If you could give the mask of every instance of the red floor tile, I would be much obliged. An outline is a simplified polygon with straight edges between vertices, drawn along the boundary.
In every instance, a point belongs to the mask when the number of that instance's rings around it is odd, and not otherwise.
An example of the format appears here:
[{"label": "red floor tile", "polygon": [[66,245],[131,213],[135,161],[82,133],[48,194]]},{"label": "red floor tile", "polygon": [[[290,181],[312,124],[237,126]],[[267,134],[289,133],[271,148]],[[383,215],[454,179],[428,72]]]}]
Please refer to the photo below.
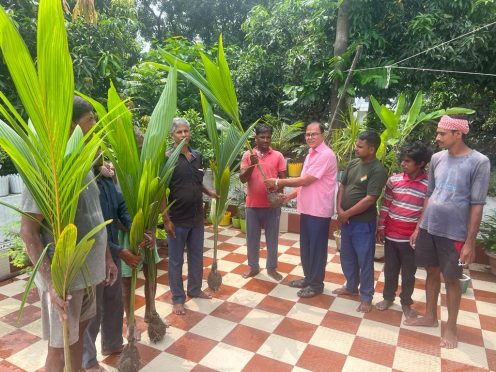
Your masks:
[{"label": "red floor tile", "polygon": [[253,278],[247,282],[243,287],[244,289],[263,294],[267,294],[271,292],[277,285],[277,283],[259,279],[255,278]]},{"label": "red floor tile", "polygon": [[205,268],[210,266],[213,262],[213,258],[209,257],[204,257],[203,260],[203,265]]},{"label": "red floor tile", "polygon": [[400,311],[390,309],[382,311],[378,310],[374,308],[371,312],[364,314],[364,318],[391,325],[396,327],[400,327],[402,318],[402,312]]},{"label": "red floor tile", "polygon": [[270,296],[266,296],[255,308],[263,310],[273,313],[285,316],[291,309],[295,304],[295,302],[283,299]]},{"label": "red floor tile", "polygon": [[282,273],[286,273],[286,274],[292,271],[296,266],[296,265],[291,264],[283,262],[278,262],[277,267],[277,271],[281,272]]},{"label": "red floor tile", "polygon": [[289,239],[279,238],[278,242],[279,242],[280,245],[283,245],[291,247],[293,245],[298,242],[297,240],[293,240]]},{"label": "red floor tile", "polygon": [[312,345],[308,345],[296,364],[297,366],[311,371],[318,372],[338,372],[342,370],[346,360],[346,356],[342,354],[321,348]]},{"label": "red floor tile", "polygon": [[[136,294],[135,297],[135,311],[143,306],[145,306],[146,301],[144,296],[141,296]],[[135,287],[138,288],[138,287],[139,286]]]},{"label": "red floor tile", "polygon": [[166,274],[161,275],[157,277],[157,283],[160,284],[164,285],[169,286],[169,280],[167,272]]},{"label": "red floor tile", "polygon": [[[218,249],[231,252],[239,248],[241,246],[238,244],[227,243],[224,241],[228,239],[222,239],[224,240],[222,243],[218,244]],[[228,238],[230,238],[229,236]]]},{"label": "red floor tile", "polygon": [[496,276],[493,274],[489,272],[476,271],[472,270],[470,272],[470,277],[473,279],[490,282],[495,283],[496,283]]},{"label": "red floor tile", "polygon": [[313,324],[290,318],[284,318],[274,331],[273,333],[295,340],[307,343],[309,342],[316,330],[318,326]]},{"label": "red floor tile", "polygon": [[325,271],[325,279],[323,279],[327,282],[330,282],[342,285],[346,282],[346,280],[343,274],[332,272]]},{"label": "red floor tile", "polygon": [[479,290],[475,289],[474,292],[475,299],[478,301],[482,301],[487,302],[494,304],[496,304],[496,292],[492,292],[481,290]]},{"label": "red floor tile", "polygon": [[202,359],[217,345],[216,341],[194,334],[188,332],[180,338],[173,344],[166,349],[165,351],[169,353],[185,359],[190,360],[197,363]]},{"label": "red floor tile", "polygon": [[381,293],[382,295],[384,288],[384,283],[380,281],[377,281],[375,287],[375,292],[377,293]]},{"label": "red floor tile", "polygon": [[323,294],[321,294],[311,298],[299,298],[298,302],[301,303],[321,308],[327,310],[329,309],[331,305],[335,298],[335,297],[329,295]]},{"label": "red floor tile", "polygon": [[441,371],[444,372],[479,372],[486,371],[488,370],[484,369],[469,365],[456,362],[444,359],[441,359]]},{"label": "red floor tile", "polygon": [[230,253],[223,258],[223,260],[225,260],[238,263],[242,263],[246,261],[247,259],[246,255],[237,253]]},{"label": "red floor tile", "polygon": [[186,310],[186,315],[176,315],[172,313],[165,318],[175,327],[186,331],[190,329],[199,322],[205,317],[205,315],[191,310]]},{"label": "red floor tile", "polygon": [[213,311],[210,315],[218,317],[227,320],[238,323],[252,310],[252,308],[234,303],[225,301]]},{"label": "red floor tile", "polygon": [[284,252],[287,254],[295,255],[296,256],[300,256],[300,249],[295,247],[292,247],[288,249]]},{"label": "red floor tile", "polygon": [[167,303],[171,303],[172,301],[172,293],[169,291],[166,292],[156,298],[157,301],[165,302]]},{"label": "red floor tile", "polygon": [[355,339],[351,349],[349,355],[360,359],[369,361],[374,363],[383,365],[388,367],[392,367],[395,353],[395,346],[390,345],[358,336]]},{"label": "red floor tile", "polygon": [[235,268],[236,269],[231,270],[231,273],[238,274],[238,275],[242,275],[246,272],[250,270],[250,268],[249,266],[244,264],[240,264],[240,265]]},{"label": "red floor tile", "polygon": [[335,255],[331,260],[331,262],[335,263],[340,264],[340,257],[339,255]]},{"label": "red floor tile", "polygon": [[292,366],[290,365],[261,355],[255,354],[252,358],[243,369],[242,371],[250,372],[257,371],[272,371],[283,372],[288,371],[288,372],[292,370]]},{"label": "red floor tile", "polygon": [[221,341],[223,342],[237,347],[243,349],[255,352],[260,348],[270,335],[270,333],[250,327],[240,324],[239,324]]},{"label": "red floor tile", "polygon": [[399,334],[397,345],[400,347],[411,350],[431,355],[439,357],[440,355],[440,337],[433,336],[418,332],[407,329],[401,328]]},{"label": "red floor tile", "polygon": [[329,311],[325,316],[322,322],[321,321],[321,326],[325,326],[325,327],[340,331],[345,332],[352,334],[356,334],[361,323],[361,319],[356,317],[337,312]]},{"label": "red floor tile", "polygon": [[[230,248],[228,247],[224,248],[219,248],[221,243],[222,241],[222,243],[231,238],[231,236],[230,236],[219,234],[218,237],[218,249],[229,250]],[[234,245],[237,247],[231,249],[235,249],[239,248],[239,245]],[[229,244],[231,243],[227,243],[225,244]],[[213,236],[212,239],[213,241]]]},{"label": "red floor tile", "polygon": [[[477,310],[476,301],[471,299],[465,298],[464,299],[463,294],[460,303],[460,310],[477,313]],[[446,294],[441,294],[441,304],[442,306],[446,306]]]},{"label": "red floor tile", "polygon": [[198,364],[190,370],[192,371],[190,372],[216,372],[216,370],[209,368],[200,364]]},{"label": "red floor tile", "polygon": [[[40,300],[39,295],[37,288],[31,288],[31,289],[28,296],[26,300],[26,304],[32,304]],[[20,301],[22,301],[23,295],[24,297],[24,292],[23,292],[12,297]],[[0,300],[4,299],[1,297],[0,296]],[[6,298],[5,296],[3,297]]]},{"label": "red floor tile", "polygon": [[36,306],[29,305],[25,306],[19,319],[20,310],[11,313],[1,318],[0,319],[1,321],[11,325],[15,327],[22,327],[40,318],[41,316],[41,309]]},{"label": "red floor tile", "polygon": [[494,350],[486,349],[486,352],[489,370],[492,371],[496,371],[496,350]]},{"label": "red floor tile", "polygon": [[213,293],[213,297],[218,299],[225,300],[232,296],[232,294],[236,292],[239,288],[234,287],[224,284],[223,283],[218,291]]},{"label": "red floor tile", "polygon": [[40,338],[27,332],[20,329],[14,331],[1,337],[0,338],[0,358],[6,359],[7,358],[25,348],[29,346],[40,339]]},{"label": "red floor tile", "polygon": [[3,361],[0,361],[0,371],[5,372],[25,372],[25,370],[14,365],[5,360],[1,360]]},{"label": "red floor tile", "polygon": [[479,314],[479,318],[481,326],[481,329],[487,330],[489,331],[496,332],[496,317],[493,317],[485,315]]}]

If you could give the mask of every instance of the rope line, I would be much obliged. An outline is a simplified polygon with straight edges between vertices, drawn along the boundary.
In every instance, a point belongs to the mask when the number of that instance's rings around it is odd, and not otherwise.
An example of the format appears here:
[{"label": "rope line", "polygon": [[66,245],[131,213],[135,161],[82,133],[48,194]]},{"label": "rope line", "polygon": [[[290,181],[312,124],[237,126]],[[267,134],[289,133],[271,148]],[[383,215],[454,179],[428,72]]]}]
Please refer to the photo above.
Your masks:
[{"label": "rope line", "polygon": [[429,52],[429,51],[459,39],[463,37],[467,36],[480,30],[491,26],[495,24],[496,24],[496,20],[495,22],[490,23],[475,29],[471,31],[464,34],[458,36],[445,42],[443,42],[416,54],[406,58],[395,63],[393,63],[393,65],[397,65],[422,54]]},{"label": "rope line", "polygon": [[466,71],[450,70],[433,69],[429,68],[417,67],[397,66],[391,65],[386,66],[382,66],[366,68],[358,69],[354,71],[362,71],[378,69],[386,69],[388,70],[393,69],[397,69],[414,70],[431,72],[450,73],[460,74],[475,75],[494,77],[496,77],[496,74],[484,73]]}]

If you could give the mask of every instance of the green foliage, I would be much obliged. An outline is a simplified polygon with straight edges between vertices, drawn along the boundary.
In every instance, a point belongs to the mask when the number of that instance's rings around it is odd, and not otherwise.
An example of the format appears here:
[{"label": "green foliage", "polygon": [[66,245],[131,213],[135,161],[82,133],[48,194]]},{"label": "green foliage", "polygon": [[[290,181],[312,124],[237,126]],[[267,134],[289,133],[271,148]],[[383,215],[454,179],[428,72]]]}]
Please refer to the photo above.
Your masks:
[{"label": "green foliage", "polygon": [[[38,9],[36,66],[23,40],[3,8],[0,6],[0,48],[20,100],[30,120],[28,124],[4,94],[0,93],[0,114],[7,122],[0,120],[0,144],[14,162],[27,188],[41,211],[49,229],[54,239],[55,252],[51,267],[53,286],[59,297],[66,300],[73,277],[84,268],[86,256],[95,241],[91,238],[107,224],[102,222],[76,243],[77,229],[73,224],[80,193],[87,186],[83,183],[91,168],[101,141],[99,134],[94,128],[84,135],[78,126],[70,135],[74,89],[73,65],[70,56],[61,3],[57,0],[41,0]],[[69,339],[64,332],[65,365],[70,367]],[[33,274],[26,289],[21,307],[23,307],[32,282]],[[33,269],[35,273],[44,257],[43,253]],[[67,331],[67,320],[62,325]]]},{"label": "green foliage", "polygon": [[366,126],[364,122],[358,120],[352,106],[348,104],[347,112],[342,114],[341,119],[343,123],[343,127],[334,129],[331,133],[331,140],[332,148],[338,161],[339,169],[344,169],[349,161],[350,161],[354,153],[356,140],[359,133],[365,130]]},{"label": "green foliage", "polygon": [[372,106],[384,127],[381,133],[381,144],[377,152],[377,158],[382,161],[388,171],[388,174],[392,174],[398,167],[397,154],[407,141],[411,141],[410,135],[417,126],[423,123],[431,123],[444,115],[457,114],[473,114],[474,110],[456,107],[425,113],[421,111],[423,104],[423,92],[418,92],[413,102],[409,108],[406,107],[406,98],[404,94],[400,94],[396,101],[394,108],[390,108],[388,105],[380,104],[372,95],[370,98]]},{"label": "green foliage", "polygon": [[483,220],[480,225],[479,233],[477,241],[485,250],[489,252],[496,253],[496,212],[493,212],[493,215],[485,216]]},{"label": "green foliage", "polygon": [[285,123],[284,121],[269,114],[262,116],[261,121],[271,126],[273,130],[271,145],[272,148],[282,153],[286,157],[291,157],[295,155],[295,151],[299,144],[298,139],[303,133],[304,122],[300,121],[290,124]]},{"label": "green foliage", "polygon": [[147,0],[138,2],[138,14],[141,25],[140,32],[146,38],[160,42],[169,37],[180,35],[190,39],[199,38],[207,45],[213,45],[217,42],[219,33],[223,33],[227,42],[231,44],[242,44],[244,35],[241,29],[241,25],[254,5],[259,4],[267,4],[269,0],[204,0],[200,1],[180,0]]},{"label": "green foliage", "polygon": [[6,254],[9,258],[11,265],[17,268],[21,269],[21,273],[31,273],[32,269],[31,261],[28,256],[25,249],[24,244],[19,234],[19,223],[15,223],[7,228],[5,232],[5,240],[8,247]]},{"label": "green foliage", "polygon": [[490,174],[489,186],[488,191],[488,196],[496,196],[496,170],[493,169]]},{"label": "green foliage", "polygon": [[6,152],[0,147],[0,166],[3,165],[6,160],[7,160],[8,156]]}]

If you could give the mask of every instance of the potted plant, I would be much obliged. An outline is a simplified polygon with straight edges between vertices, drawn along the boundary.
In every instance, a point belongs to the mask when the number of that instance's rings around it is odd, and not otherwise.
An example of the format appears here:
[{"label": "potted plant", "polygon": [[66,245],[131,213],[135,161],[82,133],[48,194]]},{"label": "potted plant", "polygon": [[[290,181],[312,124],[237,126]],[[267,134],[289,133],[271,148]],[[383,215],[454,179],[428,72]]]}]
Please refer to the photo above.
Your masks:
[{"label": "potted plant", "polygon": [[246,212],[244,204],[238,207],[238,211],[237,214],[240,221],[240,228],[242,233],[246,233]]},{"label": "potted plant", "polygon": [[496,275],[496,210],[490,215],[485,217],[481,223],[477,243],[481,245],[485,253],[489,258],[490,270],[492,274]]}]

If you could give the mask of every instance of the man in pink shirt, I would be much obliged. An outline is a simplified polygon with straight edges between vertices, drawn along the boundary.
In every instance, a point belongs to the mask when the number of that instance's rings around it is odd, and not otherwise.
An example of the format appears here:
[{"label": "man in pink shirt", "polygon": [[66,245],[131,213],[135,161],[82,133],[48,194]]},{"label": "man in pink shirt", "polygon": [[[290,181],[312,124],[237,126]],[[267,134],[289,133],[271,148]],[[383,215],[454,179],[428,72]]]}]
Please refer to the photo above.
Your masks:
[{"label": "man in pink shirt", "polygon": [[[255,139],[256,147],[251,151],[246,151],[243,156],[241,165],[240,176],[241,182],[248,183],[248,189],[246,203],[247,237],[247,246],[249,270],[243,274],[244,279],[258,274],[260,270],[259,263],[259,257],[261,230],[264,227],[267,247],[267,261],[266,266],[268,275],[278,281],[283,277],[276,271],[277,265],[278,239],[281,208],[272,208],[268,200],[268,190],[264,184],[264,178],[273,177],[285,178],[285,161],[283,155],[270,147],[273,129],[268,125],[261,123],[255,127]],[[273,187],[270,191],[276,191],[277,187]]]},{"label": "man in pink shirt", "polygon": [[309,152],[305,160],[301,177],[286,179],[269,179],[265,181],[266,187],[277,187],[286,186],[299,188],[284,197],[287,201],[297,196],[297,209],[300,214],[300,255],[305,278],[288,282],[291,287],[300,288],[297,294],[299,297],[308,298],[323,293],[325,270],[327,262],[327,255],[330,220],[334,212],[334,198],[336,186],[337,164],[335,154],[324,142],[324,127],[319,122],[313,122],[307,125],[305,136],[306,142],[309,147]]}]

